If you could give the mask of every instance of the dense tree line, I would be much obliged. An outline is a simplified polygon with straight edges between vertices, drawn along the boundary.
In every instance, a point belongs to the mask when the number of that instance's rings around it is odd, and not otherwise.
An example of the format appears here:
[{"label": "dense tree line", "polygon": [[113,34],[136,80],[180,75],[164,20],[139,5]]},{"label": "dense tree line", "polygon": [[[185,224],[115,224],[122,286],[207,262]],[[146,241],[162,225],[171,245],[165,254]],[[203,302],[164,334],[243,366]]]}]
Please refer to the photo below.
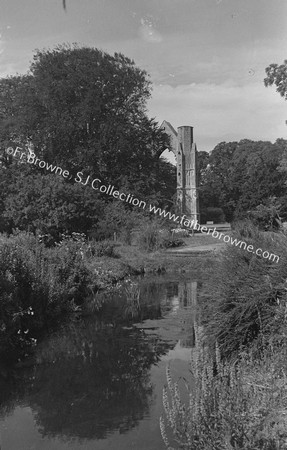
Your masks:
[{"label": "dense tree line", "polygon": [[264,141],[253,141],[245,139],[238,142],[222,142],[215,147],[208,157],[205,157],[200,176],[200,206],[202,211],[209,207],[221,207],[228,221],[244,217],[252,210],[261,204],[268,206],[271,200],[276,199],[282,213],[287,219],[287,210],[286,206],[287,197],[285,160],[287,153],[287,141],[283,139],[277,139],[275,143]]}]

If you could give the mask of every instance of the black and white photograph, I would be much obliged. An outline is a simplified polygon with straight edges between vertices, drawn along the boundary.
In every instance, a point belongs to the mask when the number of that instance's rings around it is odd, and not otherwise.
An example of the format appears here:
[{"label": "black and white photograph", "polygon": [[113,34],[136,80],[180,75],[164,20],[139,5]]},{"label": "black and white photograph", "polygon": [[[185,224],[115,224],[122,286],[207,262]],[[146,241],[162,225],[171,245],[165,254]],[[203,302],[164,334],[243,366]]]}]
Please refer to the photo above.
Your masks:
[{"label": "black and white photograph", "polygon": [[287,33],[287,0],[0,0],[0,450],[287,450]]}]

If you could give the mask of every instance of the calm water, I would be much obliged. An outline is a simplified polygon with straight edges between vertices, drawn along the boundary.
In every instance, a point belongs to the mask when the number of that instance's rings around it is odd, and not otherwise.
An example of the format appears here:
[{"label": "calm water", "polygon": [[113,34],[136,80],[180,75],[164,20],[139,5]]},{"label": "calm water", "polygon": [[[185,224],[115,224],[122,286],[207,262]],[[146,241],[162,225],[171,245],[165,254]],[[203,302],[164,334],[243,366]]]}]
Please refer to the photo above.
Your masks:
[{"label": "calm water", "polygon": [[170,364],[173,377],[189,376],[189,362],[194,341],[194,327],[196,298],[200,290],[200,284],[196,280],[172,278],[170,274],[168,279],[161,277],[140,280],[140,299],[129,300],[123,295],[110,294],[103,308],[97,315],[78,322],[51,336],[39,346],[36,352],[37,363],[29,367],[15,370],[11,373],[3,372],[0,376],[0,414],[1,450],[62,450],[66,449],[79,450],[125,450],[129,449],[144,450],[165,450],[159,427],[159,418],[162,413],[162,389],[166,381],[166,364]]}]

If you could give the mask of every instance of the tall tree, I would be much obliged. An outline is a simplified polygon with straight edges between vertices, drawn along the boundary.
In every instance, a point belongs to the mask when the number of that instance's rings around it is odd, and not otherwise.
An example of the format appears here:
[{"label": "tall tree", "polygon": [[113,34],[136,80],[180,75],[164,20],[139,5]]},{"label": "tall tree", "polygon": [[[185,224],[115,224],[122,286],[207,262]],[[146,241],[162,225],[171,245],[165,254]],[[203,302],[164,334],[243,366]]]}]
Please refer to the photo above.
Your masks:
[{"label": "tall tree", "polygon": [[[150,97],[151,85],[147,73],[137,67],[133,61],[118,52],[113,56],[94,48],[63,45],[51,50],[37,51],[28,74],[0,79],[0,182],[3,188],[0,194],[0,229],[10,231],[14,227],[47,230],[53,228],[86,231],[95,225],[104,208],[101,202],[112,201],[109,197],[73,183],[77,172],[82,171],[85,176],[97,177],[106,185],[111,184],[146,201],[150,201],[165,207],[170,204],[176,189],[176,177],[174,169],[169,163],[159,160],[158,156],[168,145],[168,138],[154,119],[149,119],[146,113],[146,101]],[[9,146],[26,148],[32,141],[37,158],[70,171],[71,180],[60,179],[53,174],[48,175],[36,166],[25,167],[5,154],[4,149]]]},{"label": "tall tree", "polygon": [[94,48],[63,45],[51,50],[37,51],[29,73],[22,77],[12,77],[0,80],[0,142],[2,149],[12,141],[26,143],[32,140],[36,155],[46,161],[64,167],[74,175],[80,170],[98,177],[106,184],[113,183],[116,187],[128,189],[133,193],[143,196],[147,200],[154,197],[165,198],[170,197],[170,186],[175,186],[175,176],[167,165],[161,165],[161,171],[158,170],[158,157],[159,149],[164,150],[168,145],[168,138],[154,119],[149,119],[146,113],[146,102],[150,96],[151,84],[145,71],[138,68],[132,60],[119,53],[112,56]]},{"label": "tall tree", "polygon": [[276,89],[282,97],[286,100],[287,100],[287,60],[284,60],[283,64],[279,65],[274,63],[269,65],[265,70],[267,75],[265,79],[264,80],[265,87],[274,85],[277,87]]}]

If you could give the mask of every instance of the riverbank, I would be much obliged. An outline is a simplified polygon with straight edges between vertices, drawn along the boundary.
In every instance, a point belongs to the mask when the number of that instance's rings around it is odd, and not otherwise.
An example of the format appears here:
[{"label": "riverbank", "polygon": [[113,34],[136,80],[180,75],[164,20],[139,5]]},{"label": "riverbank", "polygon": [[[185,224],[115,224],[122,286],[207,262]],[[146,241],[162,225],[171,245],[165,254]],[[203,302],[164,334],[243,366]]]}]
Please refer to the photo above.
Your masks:
[{"label": "riverbank", "polygon": [[[137,281],[130,279],[134,275],[169,273],[192,273],[192,279],[203,282],[199,303],[198,319],[200,327],[205,333],[203,345],[194,351],[199,372],[194,400],[182,418],[180,408],[167,416],[178,420],[179,426],[177,437],[183,446],[191,441],[195,442],[199,433],[206,444],[203,450],[212,449],[211,443],[219,441],[218,449],[226,448],[243,450],[284,449],[286,423],[287,399],[285,374],[286,370],[286,267],[287,255],[286,236],[281,233],[262,233],[247,225],[238,232],[234,230],[234,236],[281,255],[278,265],[233,246],[226,245],[226,251],[212,252],[199,256],[178,254],[164,250],[147,253],[136,247],[109,242],[87,243],[67,241],[51,250],[37,244],[33,236],[22,235],[9,238],[4,248],[0,246],[1,320],[1,339],[8,332],[7,346],[23,349],[17,368],[21,369],[35,362],[33,355],[43,343],[36,347],[37,333],[44,331],[49,336],[54,325],[58,333],[66,321],[77,332],[82,315],[88,316],[94,310],[87,305],[94,305],[100,316],[106,310],[110,314],[116,314],[118,318],[127,317],[142,319],[145,307],[142,303]],[[211,245],[204,237],[200,236],[188,238],[185,248],[196,249]],[[84,355],[84,361],[90,359],[89,346],[75,346],[78,353]],[[159,297],[153,286],[147,296],[152,306]],[[188,297],[194,290],[183,287],[182,292],[187,303],[192,300]],[[108,298],[115,296],[115,302],[110,310]],[[108,330],[118,331],[112,320]],[[198,402],[202,405],[200,414],[195,415]],[[185,422],[187,433],[180,434]],[[171,423],[172,430],[176,430],[177,423]],[[211,354],[204,354],[206,349],[212,349]],[[131,320],[125,329],[130,332]],[[165,428],[172,438],[167,422]],[[218,350],[214,361],[214,347]],[[99,341],[97,345],[102,348],[103,343]],[[3,333],[3,321],[6,328]],[[178,405],[178,398],[173,404]]]},{"label": "riverbank", "polygon": [[87,242],[79,236],[74,236],[75,240],[71,238],[66,238],[59,244],[52,248],[48,248],[39,242],[38,238],[28,233],[18,232],[8,238],[1,236],[0,244],[0,353],[21,352],[25,354],[27,346],[31,348],[36,344],[43,334],[56,328],[76,314],[87,313],[90,309],[90,302],[93,309],[100,306],[98,293],[103,293],[108,289],[117,289],[117,283],[132,276],[154,273],[176,272],[185,273],[211,270],[214,258],[213,253],[200,259],[187,256],[179,258],[163,250],[147,253],[135,246],[125,245],[107,241],[95,242]]},{"label": "riverbank", "polygon": [[104,289],[117,282],[122,280],[126,277],[137,275],[151,274],[152,273],[157,274],[175,272],[183,273],[201,271],[208,271],[212,269],[218,251],[223,248],[222,244],[214,244],[214,239],[210,236],[194,235],[193,237],[183,238],[184,246],[174,249],[167,249],[151,252],[145,252],[134,245],[116,244],[114,249],[116,258],[112,258],[103,256],[98,258],[94,257],[87,260],[88,267],[94,275],[99,278],[98,284]]},{"label": "riverbank", "polygon": [[253,253],[247,252],[237,247],[228,245],[220,257],[216,261],[212,275],[206,281],[204,295],[201,295],[199,308],[200,326],[196,331],[196,345],[192,362],[192,375],[189,388],[191,393],[188,409],[178,398],[177,380],[172,381],[168,373],[167,380],[168,389],[164,391],[163,400],[165,407],[165,415],[161,419],[162,436],[168,448],[189,448],[193,445],[198,450],[224,449],[253,450],[286,450],[287,436],[286,428],[287,406],[286,362],[287,346],[286,336],[287,304],[286,288],[287,270],[287,250],[286,235],[283,230],[279,232],[262,232],[246,220],[233,230],[233,236],[249,244],[280,256],[279,262],[271,262]]}]

